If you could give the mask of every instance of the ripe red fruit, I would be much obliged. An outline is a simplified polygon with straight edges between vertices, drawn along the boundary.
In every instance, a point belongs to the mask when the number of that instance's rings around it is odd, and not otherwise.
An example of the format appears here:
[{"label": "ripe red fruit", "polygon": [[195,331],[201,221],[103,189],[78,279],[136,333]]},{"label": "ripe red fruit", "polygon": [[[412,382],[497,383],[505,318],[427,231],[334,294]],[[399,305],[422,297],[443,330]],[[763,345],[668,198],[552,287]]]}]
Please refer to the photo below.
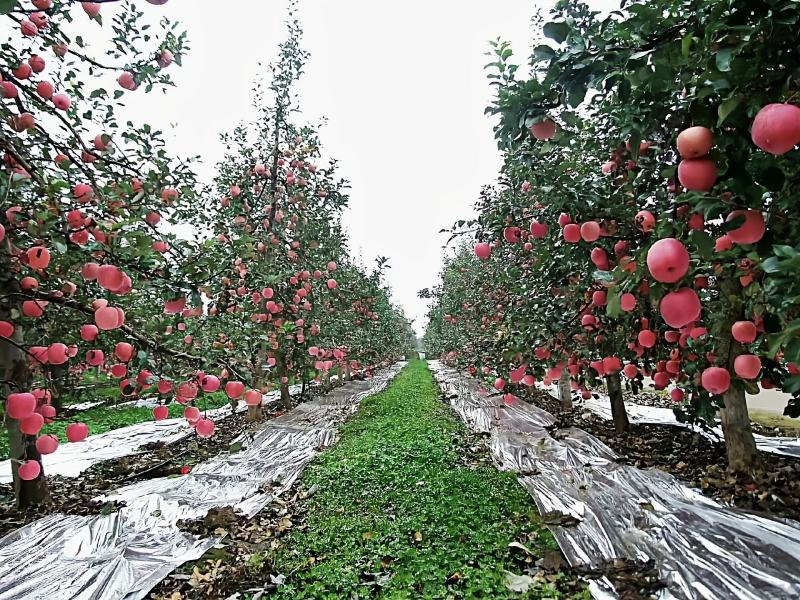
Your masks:
[{"label": "ripe red fruit", "polygon": [[607,302],[607,296],[606,291],[598,290],[593,293],[592,298],[592,303],[596,306],[605,306]]},{"label": "ripe red fruit", "polygon": [[547,235],[548,231],[548,226],[537,221],[533,221],[530,225],[530,232],[533,237],[538,238],[543,238]]},{"label": "ripe red fruit", "polygon": [[257,390],[250,389],[246,392],[245,397],[245,403],[249,406],[259,406],[262,402],[262,394]]},{"label": "ripe red fruit", "polygon": [[564,239],[569,243],[578,243],[581,238],[581,229],[577,224],[569,223],[564,226],[562,231]]},{"label": "ripe red fruit", "polygon": [[198,420],[195,427],[198,436],[204,438],[208,438],[212,436],[215,430],[215,426],[214,422],[209,419],[202,418]]},{"label": "ripe red fruit", "polygon": [[696,212],[691,215],[688,221],[688,225],[689,229],[694,230],[704,230],[704,218],[703,213]]},{"label": "ripe red fruit", "polygon": [[12,71],[12,75],[20,80],[24,80],[29,78],[32,73],[32,69],[29,63],[23,61],[17,68]]},{"label": "ripe red fruit", "polygon": [[623,369],[623,374],[630,379],[634,378],[638,375],[639,371],[637,366],[629,363]]},{"label": "ripe red fruit", "polygon": [[60,365],[66,363],[69,357],[69,349],[64,343],[53,343],[48,347],[47,354],[49,363],[55,365]]},{"label": "ripe red fruit", "polygon": [[726,219],[726,223],[744,216],[744,222],[740,227],[731,230],[726,233],[727,237],[735,243],[740,244],[752,244],[758,242],[763,236],[765,232],[765,224],[763,216],[759,210],[737,210],[730,213]]},{"label": "ripe red fruit", "polygon": [[657,334],[650,330],[643,330],[638,333],[637,340],[640,345],[646,348],[650,348],[654,346],[657,340]]},{"label": "ripe red fruit", "polygon": [[634,221],[636,226],[644,232],[648,232],[653,230],[655,228],[656,222],[654,215],[649,211],[643,210],[638,212],[635,216]]},{"label": "ripe red fruit", "polygon": [[684,397],[684,393],[682,389],[678,388],[674,388],[670,391],[670,395],[671,399],[675,402],[679,402],[682,401]]},{"label": "ripe red fruit", "polygon": [[505,387],[506,383],[504,379],[500,378],[497,378],[494,383],[494,387],[499,391],[502,391]]},{"label": "ripe red fruit", "polygon": [[213,375],[205,375],[201,380],[200,384],[203,391],[208,393],[212,393],[218,390],[220,386],[220,382],[219,378]]},{"label": "ripe red fruit", "polygon": [[27,300],[22,303],[23,314],[27,317],[36,318],[43,316],[44,310],[48,303],[45,301]]},{"label": "ripe red fruit", "polygon": [[70,423],[66,428],[66,435],[69,442],[79,442],[85,440],[88,436],[88,426],[84,423]]},{"label": "ripe red fruit", "polygon": [[67,94],[63,93],[59,93],[52,96],[52,100],[55,107],[61,110],[66,110],[70,107],[71,103],[71,99]]},{"label": "ripe red fruit", "polygon": [[169,411],[168,407],[163,405],[158,406],[154,407],[153,412],[154,420],[158,421],[166,419],[168,416]]},{"label": "ripe red fruit", "polygon": [[126,362],[130,361],[133,355],[134,351],[134,347],[130,344],[126,342],[121,342],[115,345],[115,354],[118,359],[122,362]]},{"label": "ripe red fruit", "polygon": [[124,321],[124,316],[121,317],[120,313],[122,313],[121,309],[107,306],[97,309],[94,314],[95,318],[95,322],[99,329],[104,330],[112,330],[121,326]]},{"label": "ripe red fruit", "polygon": [[88,16],[92,18],[96,17],[99,13],[101,8],[101,4],[96,2],[81,2],[82,7]]},{"label": "ripe red fruit", "polygon": [[677,146],[680,156],[685,159],[690,159],[702,157],[708,154],[713,145],[713,137],[712,133],[708,128],[700,126],[695,126],[682,131],[677,138]]},{"label": "ripe red fruit", "polygon": [[21,464],[18,469],[19,478],[25,481],[32,481],[39,477],[41,473],[41,466],[39,462],[35,460],[27,460]]},{"label": "ripe red fruit", "polygon": [[185,407],[184,413],[184,417],[190,422],[188,423],[193,423],[197,422],[200,418],[201,414],[199,408],[193,406]]},{"label": "ripe red fruit", "polygon": [[633,294],[629,293],[624,293],[620,298],[620,306],[623,311],[628,312],[632,311],[636,306],[636,298]]},{"label": "ripe red fruit", "polygon": [[96,367],[101,365],[104,361],[104,352],[101,350],[89,350],[86,354],[86,363],[92,366]]},{"label": "ripe red fruit", "polygon": [[245,387],[244,383],[237,381],[228,381],[225,386],[225,392],[229,398],[235,399],[240,397],[244,392]]},{"label": "ripe red fruit", "polygon": [[0,321],[0,337],[7,338],[11,338],[14,332],[14,328],[13,324],[7,321]]},{"label": "ripe red fruit", "polygon": [[504,239],[509,243],[519,243],[521,240],[521,228],[513,226],[504,228],[503,233]]},{"label": "ripe red fruit", "polygon": [[592,249],[590,256],[591,261],[598,269],[606,271],[609,270],[610,264],[609,266],[608,256],[604,249],[597,247]]},{"label": "ripe red fruit", "polygon": [[133,73],[126,71],[119,75],[117,82],[121,87],[128,90],[135,90],[137,86]]},{"label": "ripe red fruit", "polygon": [[6,403],[6,413],[9,417],[20,420],[28,417],[34,413],[36,408],[37,402],[33,394],[29,393],[12,393],[8,395]]},{"label": "ripe red fruit", "polygon": [[659,304],[659,310],[665,322],[670,326],[674,328],[679,328],[699,319],[702,307],[699,299],[696,293],[690,288],[683,288],[666,294],[661,300]]},{"label": "ripe red fruit", "polygon": [[595,221],[589,221],[584,223],[580,227],[580,235],[583,240],[587,242],[593,242],[597,240],[600,236],[600,228],[599,224]]},{"label": "ripe red fruit", "polygon": [[21,420],[20,419],[19,428],[22,433],[28,435],[38,435],[44,424],[44,417],[38,413],[33,413],[33,414]]},{"label": "ripe red fruit", "polygon": [[50,434],[44,435],[38,438],[35,443],[36,448],[40,454],[45,455],[54,453],[57,450],[59,443],[57,436]]},{"label": "ripe red fruit", "polygon": [[716,165],[712,159],[706,158],[698,158],[696,159],[685,159],[681,161],[678,167],[678,177],[681,185],[688,190],[699,191],[709,191],[715,184],[717,177],[717,170]]},{"label": "ripe red fruit", "polygon": [[37,26],[33,22],[29,20],[23,20],[20,24],[20,30],[24,36],[32,37],[37,35],[39,31]]},{"label": "ripe red fruit", "polygon": [[652,276],[658,281],[664,283],[674,283],[681,279],[689,270],[689,254],[684,245],[678,240],[674,238],[664,238],[655,242],[648,251],[647,258],[647,266]]},{"label": "ripe red fruit", "polygon": [[45,269],[49,265],[51,257],[48,249],[43,246],[36,246],[27,250],[26,254],[29,266],[34,269]]},{"label": "ripe red fruit", "polygon": [[481,243],[477,243],[474,247],[475,254],[479,259],[484,260],[488,259],[491,253],[491,248],[489,244],[490,243],[482,242]]},{"label": "ripe red fruit", "polygon": [[744,379],[754,379],[759,375],[761,368],[761,361],[757,356],[750,354],[744,354],[736,357],[734,361],[734,372],[740,377]]},{"label": "ripe red fruit", "polygon": [[731,330],[732,335],[735,340],[741,343],[751,343],[757,338],[757,326],[751,321],[737,321],[732,325]]},{"label": "ripe red fruit", "polygon": [[767,105],[761,109],[754,119],[751,133],[753,142],[760,148],[773,155],[781,155],[793,149],[800,141],[800,107],[790,104],[775,103]]},{"label": "ripe red fruit", "polygon": [[715,252],[721,252],[729,250],[733,247],[733,242],[731,238],[727,235],[721,235],[715,242]]},{"label": "ripe red fruit", "polygon": [[556,123],[550,119],[545,119],[530,126],[530,133],[538,140],[547,140],[552,138],[555,134],[556,130]]},{"label": "ripe red fruit", "polygon": [[726,369],[718,367],[708,367],[702,372],[701,379],[701,383],[702,387],[712,394],[722,394],[728,390],[730,386],[730,374]]}]

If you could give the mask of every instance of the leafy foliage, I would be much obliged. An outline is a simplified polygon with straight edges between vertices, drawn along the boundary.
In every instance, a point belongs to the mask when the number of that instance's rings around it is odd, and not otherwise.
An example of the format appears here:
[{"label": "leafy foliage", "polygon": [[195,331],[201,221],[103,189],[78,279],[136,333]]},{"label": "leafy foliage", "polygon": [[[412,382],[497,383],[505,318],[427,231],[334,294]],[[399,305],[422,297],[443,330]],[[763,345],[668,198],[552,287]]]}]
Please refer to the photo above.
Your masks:
[{"label": "leafy foliage", "polygon": [[[582,3],[559,1],[541,30],[548,43],[535,46],[524,77],[505,42],[494,43],[490,77],[497,94],[487,113],[500,117],[495,133],[506,160],[497,186],[486,189],[477,204],[477,223],[454,228],[454,235],[475,231],[476,240],[492,242],[489,260],[477,261],[464,247],[445,267],[442,286],[435,291],[427,338],[429,349],[477,372],[503,376],[519,366],[546,380],[568,367],[578,389],[597,384],[597,377],[606,373],[603,358],[632,363],[640,374],[659,375],[658,387],[676,386],[686,393],[679,407],[682,419],[712,419],[718,407],[743,406],[744,392],[775,385],[790,393],[800,392],[797,289],[799,221],[794,218],[799,170],[796,149],[775,157],[756,147],[749,132],[755,115],[767,104],[798,101],[796,31],[800,13],[796,3],[786,0],[735,1],[649,0],[623,3],[623,9],[602,17]],[[677,134],[694,125],[712,130],[714,144],[709,156],[717,168],[716,183],[708,190],[684,190],[678,179]],[[636,339],[640,330],[653,330],[661,341],[673,329],[662,320],[660,301],[667,293],[686,286],[696,289],[704,308],[701,317],[675,333],[674,341],[644,348]],[[656,281],[645,260],[655,241],[665,238],[679,239],[690,255],[689,272],[676,283]],[[744,222],[733,210],[752,210],[765,216],[766,232],[754,243],[721,243]],[[700,382],[701,374],[711,365],[728,369],[733,377],[730,394],[709,392]],[[742,353],[759,357],[762,371],[756,380],[734,376],[734,359]],[[600,235],[595,241],[585,234],[570,244],[558,221],[598,224]],[[754,321],[760,335],[744,347],[731,338],[731,325],[738,320]],[[544,121],[554,123],[556,132],[536,140],[529,128]],[[728,436],[753,439],[745,423]],[[532,235],[531,222],[549,226],[542,238]],[[642,227],[643,209],[654,216],[653,229]],[[623,309],[622,294],[632,294],[636,307]],[[516,241],[507,237],[512,227],[520,228]]]}]

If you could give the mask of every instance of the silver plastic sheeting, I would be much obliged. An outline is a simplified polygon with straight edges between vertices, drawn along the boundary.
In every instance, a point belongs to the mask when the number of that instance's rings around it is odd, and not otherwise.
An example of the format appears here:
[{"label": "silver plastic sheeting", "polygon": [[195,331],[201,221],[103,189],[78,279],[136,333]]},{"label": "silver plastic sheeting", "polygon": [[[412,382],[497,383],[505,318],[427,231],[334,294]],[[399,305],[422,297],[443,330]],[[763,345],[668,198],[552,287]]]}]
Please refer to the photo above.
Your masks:
[{"label": "silver plastic sheeting", "polygon": [[[714,427],[709,431],[704,430],[687,423],[682,423],[677,420],[673,411],[668,408],[646,406],[633,403],[625,402],[626,411],[631,422],[639,424],[650,424],[675,426],[690,429],[714,441],[724,440],[724,434],[721,426]],[[800,457],[800,438],[782,437],[772,437],[754,434],[757,448],[762,451],[787,456]],[[583,408],[588,410],[606,420],[612,420],[610,400],[606,394],[598,394],[599,398],[592,398],[581,400]],[[556,386],[551,386],[546,390],[555,397],[559,398]]]},{"label": "silver plastic sheeting", "polygon": [[100,499],[125,501],[126,505],[117,512],[108,515],[88,516],[52,515],[34,522],[0,539],[0,600],[40,599],[57,600],[140,600],[169,573],[184,562],[196,559],[218,542],[218,538],[201,539],[183,532],[177,527],[178,520],[204,517],[212,509],[231,506],[243,516],[252,517],[275,497],[290,488],[316,453],[334,442],[336,429],[357,407],[362,398],[385,389],[405,363],[398,363],[366,381],[352,381],[322,398],[301,405],[280,417],[269,421],[252,438],[242,435],[243,449],[235,453],[224,453],[195,467],[190,474],[177,478],[159,478],[126,486]]},{"label": "silver plastic sheeting", "polygon": [[[120,428],[96,435],[90,436],[82,442],[61,444],[56,452],[42,457],[44,472],[48,475],[58,475],[66,477],[76,477],[95,464],[99,462],[118,458],[136,453],[142,447],[155,442],[170,444],[177,442],[191,434],[194,430],[183,417],[158,421],[149,421]],[[213,421],[231,414],[231,407],[227,405],[216,409],[205,411],[205,415]],[[10,483],[12,480],[10,460],[0,461],[0,483]],[[279,400],[279,392],[273,392],[264,396],[265,404]],[[136,406],[154,406],[154,399],[144,399]],[[245,402],[240,402],[237,408],[237,413],[246,410]]]},{"label": "silver plastic sheeting", "polygon": [[[658,596],[664,599],[779,599],[800,597],[800,523],[789,520],[773,519],[722,505],[687,487],[670,474],[654,469],[644,470],[615,463],[615,453],[594,436],[575,428],[550,432],[543,427],[517,429],[515,420],[500,418],[489,431],[492,456],[500,468],[520,473],[519,481],[532,496],[540,512],[559,516],[565,524],[550,526],[566,558],[572,566],[600,567],[617,558],[654,562],[666,586]],[[493,411],[495,400],[479,392],[476,382],[434,361],[430,367],[449,401],[470,426],[477,420],[468,420],[465,415]],[[615,598],[617,593],[606,578],[590,582],[590,590],[596,598]],[[473,406],[467,413],[462,407]]]}]

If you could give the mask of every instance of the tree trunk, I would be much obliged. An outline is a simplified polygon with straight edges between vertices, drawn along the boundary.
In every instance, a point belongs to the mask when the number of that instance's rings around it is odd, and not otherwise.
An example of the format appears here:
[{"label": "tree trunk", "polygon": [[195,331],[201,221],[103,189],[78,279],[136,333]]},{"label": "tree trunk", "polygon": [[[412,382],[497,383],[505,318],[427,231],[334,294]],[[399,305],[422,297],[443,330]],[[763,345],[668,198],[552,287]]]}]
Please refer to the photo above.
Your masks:
[{"label": "tree trunk", "polygon": [[[723,394],[724,408],[719,410],[725,441],[729,468],[737,472],[752,473],[760,468],[761,464],[759,453],[756,446],[751,427],[745,392],[740,382],[733,379],[729,390]],[[728,357],[725,366],[730,373],[734,373],[734,358],[742,353],[742,346],[732,338],[731,330],[732,324],[744,317],[741,301],[742,287],[736,277],[729,277],[721,283],[722,296],[731,302],[729,317],[721,328],[722,335],[719,336],[717,352],[719,357]]]},{"label": "tree trunk", "polygon": [[573,409],[570,381],[570,375],[567,368],[563,368],[558,384],[558,390],[561,410],[565,412],[570,411]]},{"label": "tree trunk", "polygon": [[58,412],[63,408],[63,400],[67,387],[69,374],[67,364],[61,365],[50,365],[47,367],[49,371],[52,384],[51,393],[51,403]]},{"label": "tree trunk", "polygon": [[[260,391],[264,385],[265,375],[264,365],[267,358],[267,347],[266,342],[262,341],[259,345],[258,349],[256,353],[255,363],[253,371],[252,388]],[[260,421],[263,417],[263,409],[261,405],[255,406],[248,405],[245,420],[248,422]]]},{"label": "tree trunk", "polygon": [[739,385],[733,385],[723,396],[725,408],[721,409],[720,413],[726,446],[729,468],[738,472],[750,473],[758,469],[760,465],[760,458],[751,429],[750,420],[746,402],[745,392]]},{"label": "tree trunk", "polygon": [[[289,410],[291,407],[291,397],[289,391],[289,386],[285,358],[282,353],[278,353],[276,357],[277,361],[277,373],[280,383],[280,395],[279,408],[282,410]],[[286,382],[284,384],[284,378],[287,378]]]},{"label": "tree trunk", "polygon": [[[9,452],[12,463],[13,486],[17,505],[21,508],[45,502],[50,497],[43,467],[39,477],[31,481],[21,480],[18,475],[19,461],[34,460],[41,462],[41,457],[35,446],[36,437],[22,434],[17,420],[6,417],[5,421],[9,440]],[[16,346],[0,337],[0,378],[3,382],[0,386],[0,392],[5,399],[11,392],[29,392],[31,375],[26,354]],[[11,274],[7,259],[7,255],[0,253],[0,289],[4,292],[3,296],[18,291],[18,286]],[[0,303],[0,320],[10,321],[11,307],[7,299]],[[21,327],[15,323],[15,330],[12,340],[21,346],[23,339]]]},{"label": "tree trunk", "polygon": [[630,425],[624,403],[622,391],[620,373],[614,373],[606,376],[606,384],[611,405],[612,417],[617,434],[626,432],[630,429]]}]

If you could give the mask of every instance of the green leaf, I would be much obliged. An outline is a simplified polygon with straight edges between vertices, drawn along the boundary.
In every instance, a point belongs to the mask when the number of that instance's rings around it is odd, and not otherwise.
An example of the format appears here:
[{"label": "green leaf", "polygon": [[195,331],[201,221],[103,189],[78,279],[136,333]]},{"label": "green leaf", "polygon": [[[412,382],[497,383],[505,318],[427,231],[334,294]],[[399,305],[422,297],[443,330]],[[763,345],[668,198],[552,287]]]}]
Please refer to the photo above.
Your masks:
[{"label": "green leaf", "polygon": [[716,53],[715,58],[716,65],[719,71],[725,72],[730,71],[730,64],[732,59],[734,55],[738,50],[738,48],[723,48]]},{"label": "green leaf", "polygon": [[17,0],[0,0],[0,14],[6,14],[15,8],[17,4]]},{"label": "green leaf", "polygon": [[697,248],[698,252],[703,259],[709,259],[714,255],[715,242],[711,235],[703,231],[694,230],[689,235],[692,242]]},{"label": "green leaf", "polygon": [[538,60],[547,60],[552,59],[555,55],[555,51],[549,46],[544,44],[535,47],[533,51],[533,56]]},{"label": "green leaf", "polygon": [[608,316],[613,318],[618,317],[622,314],[621,305],[621,298],[619,291],[616,287],[611,287],[607,293],[607,302],[606,313]]},{"label": "green leaf", "polygon": [[692,34],[687,34],[682,40],[681,47],[681,51],[684,58],[688,58],[693,41]]},{"label": "green leaf", "polygon": [[743,101],[743,96],[739,95],[736,95],[727,99],[718,106],[718,119],[717,126],[720,126],[727,118],[738,106]]},{"label": "green leaf", "polygon": [[549,38],[552,39],[558,43],[564,42],[570,30],[570,26],[564,22],[549,22],[544,25],[543,30],[544,35]]}]

